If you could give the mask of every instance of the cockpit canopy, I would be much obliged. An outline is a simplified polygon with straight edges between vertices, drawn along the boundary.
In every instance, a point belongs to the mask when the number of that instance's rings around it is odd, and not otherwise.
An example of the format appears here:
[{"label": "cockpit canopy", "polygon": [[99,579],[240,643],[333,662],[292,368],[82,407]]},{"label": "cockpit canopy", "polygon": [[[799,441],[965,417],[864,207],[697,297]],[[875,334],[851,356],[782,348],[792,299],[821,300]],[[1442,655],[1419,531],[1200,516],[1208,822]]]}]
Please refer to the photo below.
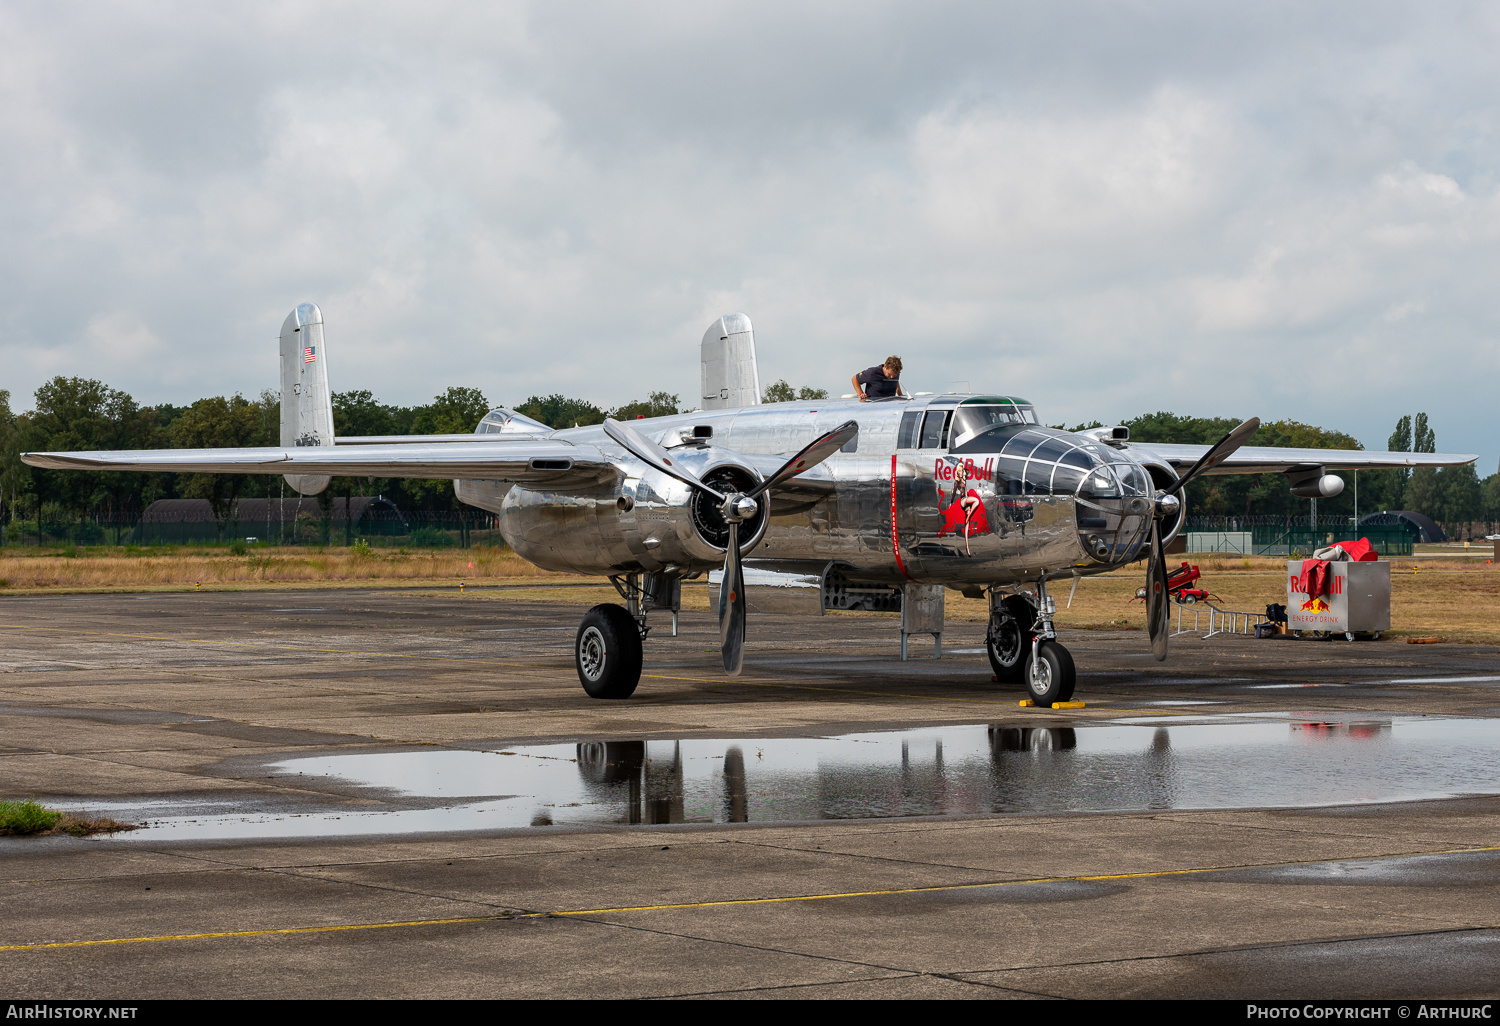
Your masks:
[{"label": "cockpit canopy", "polygon": [[486,415],[475,429],[475,434],[506,434],[539,435],[550,434],[553,429],[540,422],[505,408],[495,408]]},{"label": "cockpit canopy", "polygon": [[998,454],[994,469],[997,489],[1013,494],[1042,495],[1077,495],[1088,500],[1152,494],[1152,484],[1144,468],[1123,453],[1092,438],[1038,426],[1016,427],[997,423],[950,448],[950,453],[967,455]]},{"label": "cockpit canopy", "polygon": [[902,417],[898,434],[898,448],[944,448],[953,449],[988,431],[1003,427],[1039,424],[1033,405],[1022,399],[1000,396],[966,398],[954,406],[936,399],[925,409],[908,410]]},{"label": "cockpit canopy", "polygon": [[949,430],[949,447],[957,447],[985,432],[998,428],[1022,425],[1036,425],[1038,420],[1033,406],[1020,400],[986,398],[965,401],[954,411],[951,426]]}]

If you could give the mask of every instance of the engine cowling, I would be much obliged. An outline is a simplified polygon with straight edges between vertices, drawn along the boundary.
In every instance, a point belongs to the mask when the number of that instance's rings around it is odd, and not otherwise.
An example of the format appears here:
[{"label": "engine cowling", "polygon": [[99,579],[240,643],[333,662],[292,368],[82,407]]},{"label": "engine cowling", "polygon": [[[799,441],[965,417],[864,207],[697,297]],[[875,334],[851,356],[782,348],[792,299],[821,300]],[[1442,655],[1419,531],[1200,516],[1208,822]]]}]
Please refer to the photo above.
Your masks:
[{"label": "engine cowling", "polygon": [[[1180,532],[1185,524],[1187,511],[1185,490],[1177,493],[1179,503],[1178,512],[1162,521],[1162,539],[1164,544],[1170,543]],[[1143,461],[1142,464],[1152,479],[1153,484],[1159,492],[1177,480],[1177,476],[1171,467],[1164,463]]]},{"label": "engine cowling", "polygon": [[[518,555],[545,568],[579,572],[677,571],[687,573],[716,568],[723,564],[729,528],[714,499],[671,477],[632,461],[626,468],[630,475],[588,493],[556,493],[514,486],[501,505],[501,531]],[[719,492],[747,492],[761,481],[759,473],[732,456],[706,447],[697,450],[673,449],[673,458]],[[769,523],[769,498],[758,497],[759,511],[740,526],[741,552],[747,556],[762,539]]]}]

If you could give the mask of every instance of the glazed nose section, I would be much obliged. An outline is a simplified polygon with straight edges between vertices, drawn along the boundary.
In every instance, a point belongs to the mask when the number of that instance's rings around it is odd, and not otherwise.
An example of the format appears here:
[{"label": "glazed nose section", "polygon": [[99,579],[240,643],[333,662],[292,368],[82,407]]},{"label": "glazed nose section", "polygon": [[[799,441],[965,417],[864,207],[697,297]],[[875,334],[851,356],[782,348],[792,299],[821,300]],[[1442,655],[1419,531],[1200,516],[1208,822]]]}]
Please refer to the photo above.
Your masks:
[{"label": "glazed nose section", "polygon": [[1080,544],[1087,558],[1098,564],[1120,565],[1137,559],[1146,538],[1153,509],[1150,481],[1143,468],[1122,459],[1118,462],[1100,460],[1079,485],[1075,497]]}]

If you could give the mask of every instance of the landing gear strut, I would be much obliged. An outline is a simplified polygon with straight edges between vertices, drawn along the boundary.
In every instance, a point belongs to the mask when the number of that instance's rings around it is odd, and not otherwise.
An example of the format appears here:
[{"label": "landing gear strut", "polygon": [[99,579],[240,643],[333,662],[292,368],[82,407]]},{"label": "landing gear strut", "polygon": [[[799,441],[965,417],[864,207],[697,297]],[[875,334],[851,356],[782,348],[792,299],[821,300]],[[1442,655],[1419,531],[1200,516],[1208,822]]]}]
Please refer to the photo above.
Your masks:
[{"label": "landing gear strut", "polygon": [[1057,640],[1052,621],[1055,605],[1046,592],[1045,581],[1038,581],[1035,602],[1030,596],[1019,594],[1003,598],[991,591],[991,616],[985,644],[997,681],[1025,683],[1030,699],[1040,707],[1070,700],[1076,683],[1076,672],[1071,655]]},{"label": "landing gear strut", "polygon": [[673,638],[678,634],[678,616],[681,605],[681,576],[667,573],[631,573],[609,577],[626,606],[610,603],[595,606],[586,614],[575,637],[575,666],[581,683],[591,698],[622,699],[630,697],[638,685],[643,662],[643,644],[648,634],[647,615],[650,610],[670,611]]}]

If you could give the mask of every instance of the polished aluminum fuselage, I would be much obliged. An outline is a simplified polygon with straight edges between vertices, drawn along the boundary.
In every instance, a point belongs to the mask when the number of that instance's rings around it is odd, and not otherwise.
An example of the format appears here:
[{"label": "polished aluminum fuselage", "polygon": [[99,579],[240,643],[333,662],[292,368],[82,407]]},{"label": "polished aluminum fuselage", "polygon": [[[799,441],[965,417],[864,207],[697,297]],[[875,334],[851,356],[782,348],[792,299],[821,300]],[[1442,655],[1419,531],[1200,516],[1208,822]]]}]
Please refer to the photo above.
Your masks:
[{"label": "polished aluminum fuselage", "polygon": [[[947,446],[897,446],[902,416],[926,408],[953,408],[959,399],[944,396],[903,401],[816,400],[707,411],[632,422],[701,476],[724,464],[746,467],[761,477],[817,437],[852,419],[860,424],[854,452],[840,452],[774,495],[768,517],[742,546],[747,562],[770,569],[815,573],[833,562],[848,577],[872,581],[984,586],[1106,571],[1138,557],[1149,522],[1139,501],[1123,517],[1101,509],[1098,500],[1069,487],[1028,484],[1027,454],[1041,437],[1079,462],[1129,464],[1113,477],[1127,482],[1123,497],[1146,492],[1129,484],[1148,480],[1139,465],[1092,439],[1034,425],[1026,429],[1024,446],[1003,457],[999,451],[951,453]],[[688,486],[642,464],[612,442],[598,425],[554,432],[551,439],[596,448],[618,463],[618,478],[556,490],[486,481],[457,481],[459,499],[498,514],[501,533],[519,555],[546,569],[592,573],[662,572],[688,574],[720,566],[724,556],[695,531]],[[1110,530],[1080,530],[1080,517],[1090,517]],[[955,515],[953,506],[967,495],[974,498]],[[684,444],[696,426],[701,440]]]}]

